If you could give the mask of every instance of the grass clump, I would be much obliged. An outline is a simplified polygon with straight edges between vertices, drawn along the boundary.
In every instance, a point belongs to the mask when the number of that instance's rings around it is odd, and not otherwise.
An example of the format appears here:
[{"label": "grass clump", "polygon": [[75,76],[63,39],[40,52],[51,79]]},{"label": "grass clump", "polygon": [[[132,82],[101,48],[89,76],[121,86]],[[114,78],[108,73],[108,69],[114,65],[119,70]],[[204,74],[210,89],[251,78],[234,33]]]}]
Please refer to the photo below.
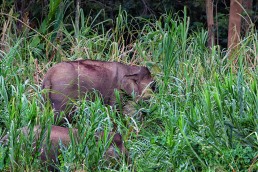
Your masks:
[{"label": "grass clump", "polygon": [[[257,32],[250,33],[246,38],[241,41],[236,55],[238,62],[232,67],[233,63],[229,60],[227,51],[221,50],[219,46],[215,46],[210,49],[206,49],[207,33],[204,29],[189,32],[189,20],[186,15],[182,18],[166,15],[154,21],[131,17],[122,11],[114,22],[115,28],[107,31],[102,23],[96,23],[94,18],[86,18],[81,11],[80,28],[75,32],[75,26],[66,19],[59,21],[60,28],[42,36],[41,32],[30,31],[17,38],[13,33],[14,26],[10,25],[9,33],[5,33],[5,48],[1,51],[0,72],[0,134],[1,138],[8,130],[10,142],[8,146],[0,145],[0,169],[4,171],[32,171],[46,168],[39,165],[40,160],[38,156],[34,156],[32,147],[33,135],[16,139],[22,126],[47,125],[53,123],[53,113],[49,104],[44,103],[41,93],[40,85],[44,73],[50,66],[63,60],[88,59],[94,59],[148,65],[158,85],[158,92],[147,102],[138,102],[134,107],[134,113],[130,116],[117,115],[117,110],[102,105],[100,98],[94,102],[84,101],[78,102],[78,106],[75,124],[66,124],[70,127],[78,128],[82,137],[79,145],[73,142],[69,147],[62,147],[59,158],[60,164],[55,164],[56,168],[62,171],[73,171],[77,170],[92,171],[252,171],[258,171],[257,157],[258,153],[257,121],[258,117],[258,85],[256,64],[257,60]],[[129,158],[124,157],[111,163],[105,161],[103,154],[108,145],[108,141],[105,137],[102,143],[96,144],[94,137],[95,131],[103,131],[107,133],[115,127],[122,134],[125,145],[129,153]],[[130,24],[130,20],[139,22],[144,25],[140,30],[137,25]],[[126,43],[125,33],[133,38],[130,43]],[[62,35],[57,39],[52,39],[53,34]]]}]

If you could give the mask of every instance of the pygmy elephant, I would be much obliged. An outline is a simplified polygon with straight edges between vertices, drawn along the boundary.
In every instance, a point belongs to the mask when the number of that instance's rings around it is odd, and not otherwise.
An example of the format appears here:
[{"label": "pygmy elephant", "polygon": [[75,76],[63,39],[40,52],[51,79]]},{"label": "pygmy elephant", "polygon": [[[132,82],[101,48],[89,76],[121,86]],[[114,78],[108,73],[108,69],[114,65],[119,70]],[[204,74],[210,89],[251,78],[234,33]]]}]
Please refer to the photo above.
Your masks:
[{"label": "pygmy elephant", "polygon": [[111,62],[88,60],[80,60],[76,61],[70,61],[58,63],[48,70],[43,80],[42,88],[47,90],[47,94],[44,96],[48,98],[56,112],[56,117],[60,111],[64,111],[67,107],[71,100],[77,100],[85,97],[85,94],[94,90],[99,92],[102,97],[105,104],[113,106],[116,102],[116,98],[114,90],[119,90],[130,96],[133,94],[138,98],[141,98],[141,96],[147,88],[153,88],[154,82],[150,72],[147,67],[140,66],[134,65],[128,65],[118,62]]}]

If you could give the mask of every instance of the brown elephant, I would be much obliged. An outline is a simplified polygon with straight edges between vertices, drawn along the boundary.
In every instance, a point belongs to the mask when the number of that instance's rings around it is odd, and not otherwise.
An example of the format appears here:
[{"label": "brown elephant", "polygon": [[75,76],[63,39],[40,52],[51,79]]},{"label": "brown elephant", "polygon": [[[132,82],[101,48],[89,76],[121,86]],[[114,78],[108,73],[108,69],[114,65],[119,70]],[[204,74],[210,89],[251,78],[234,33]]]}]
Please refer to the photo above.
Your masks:
[{"label": "brown elephant", "polygon": [[[41,136],[41,138],[43,141],[40,145],[37,150],[34,150],[35,154],[38,151],[40,151],[40,158],[43,164],[46,164],[49,170],[55,170],[55,167],[50,164],[56,163],[58,163],[58,157],[61,152],[60,149],[60,140],[62,144],[62,145],[67,146],[71,143],[71,139],[69,133],[69,128],[66,128],[58,126],[53,126],[52,124],[50,132],[49,139],[50,140],[46,139],[48,135],[48,129],[42,131],[44,131],[43,140]],[[106,151],[104,155],[107,160],[111,158],[119,158],[120,153],[123,154],[127,154],[127,152],[125,148],[123,143],[122,136],[118,133],[116,133],[110,132],[108,136],[108,140],[112,138],[112,140],[109,147]],[[42,128],[38,125],[34,127],[33,134],[34,140],[34,144],[40,139]],[[81,135],[80,137],[77,129],[71,129],[73,134],[73,138],[74,138],[77,144],[79,144],[79,138],[83,138]],[[7,145],[9,137],[7,133],[0,141],[1,145]],[[29,130],[30,131],[28,127],[24,127],[20,129],[26,138],[29,134]],[[99,139],[103,138],[103,132],[100,132],[95,134],[95,138],[98,143]],[[50,141],[50,146],[47,146],[49,142],[47,141]],[[35,149],[36,145],[34,145],[34,149]],[[49,167],[48,164],[49,164],[51,165]],[[119,150],[119,152],[116,151]]]},{"label": "brown elephant", "polygon": [[[62,62],[51,67],[45,75],[43,80],[42,87],[43,89],[47,89],[47,94],[46,96],[50,101],[52,105],[56,112],[55,118],[58,116],[60,111],[63,111],[67,108],[68,113],[70,109],[66,107],[71,101],[79,99],[84,98],[86,93],[88,93],[94,90],[98,91],[102,97],[105,104],[113,106],[116,101],[114,90],[119,90],[123,91],[130,96],[134,93],[137,98],[141,98],[141,96],[147,88],[152,87],[154,82],[150,72],[147,67],[140,66],[134,65],[128,65],[118,62],[111,62],[88,60],[80,60],[76,61]],[[65,113],[69,120],[71,119]]]}]

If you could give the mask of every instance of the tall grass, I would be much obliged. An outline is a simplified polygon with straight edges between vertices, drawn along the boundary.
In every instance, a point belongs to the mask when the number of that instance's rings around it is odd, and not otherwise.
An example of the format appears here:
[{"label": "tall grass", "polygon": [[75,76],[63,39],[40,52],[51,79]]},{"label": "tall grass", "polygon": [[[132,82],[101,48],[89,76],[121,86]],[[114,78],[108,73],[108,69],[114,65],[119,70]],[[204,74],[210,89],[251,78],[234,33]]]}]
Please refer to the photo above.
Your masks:
[{"label": "tall grass", "polygon": [[[206,48],[207,32],[203,29],[189,32],[189,20],[185,12],[183,19],[175,15],[164,15],[155,21],[138,18],[132,18],[122,10],[114,22],[114,30],[106,30],[104,25],[109,19],[100,23],[96,23],[98,15],[94,18],[84,16],[81,10],[80,17],[80,28],[75,32],[76,28],[68,18],[58,21],[58,29],[48,33],[42,38],[41,34],[31,30],[28,34],[24,33],[23,38],[18,38],[12,33],[13,29],[11,24],[5,40],[5,50],[1,51],[0,84],[0,137],[9,132],[9,142],[8,146],[0,145],[0,169],[4,171],[33,171],[47,168],[40,166],[39,154],[33,155],[33,135],[31,131],[28,137],[20,136],[19,128],[28,125],[30,129],[39,124],[48,127],[53,123],[53,113],[49,104],[43,102],[40,86],[35,76],[39,77],[39,83],[45,72],[52,64],[65,60],[86,59],[112,60],[145,65],[149,65],[158,86],[158,92],[147,102],[140,101],[131,108],[133,116],[118,115],[120,107],[113,108],[102,105],[101,99],[97,98],[95,102],[83,101],[77,101],[76,123],[65,126],[78,129],[81,136],[79,145],[74,140],[69,147],[61,146],[60,164],[51,164],[63,171],[83,170],[88,171],[249,171],[257,171],[258,141],[258,84],[256,67],[258,54],[257,32],[250,33],[239,45],[237,66],[233,69],[227,55],[227,51],[221,50],[219,46],[214,46],[210,50]],[[107,133],[115,128],[122,134],[129,155],[113,162],[108,162],[102,157],[110,141],[105,137],[102,142],[96,143],[94,136],[95,131],[103,131]],[[124,34],[130,34],[135,40],[130,45],[126,45]],[[129,22],[136,21],[143,25],[142,29],[134,30],[139,27]],[[55,51],[49,42],[52,38],[52,45],[57,47],[59,51]],[[53,34],[61,35],[60,39],[53,39]],[[50,58],[51,53],[55,52],[53,59]],[[35,65],[35,58],[39,63]]]}]

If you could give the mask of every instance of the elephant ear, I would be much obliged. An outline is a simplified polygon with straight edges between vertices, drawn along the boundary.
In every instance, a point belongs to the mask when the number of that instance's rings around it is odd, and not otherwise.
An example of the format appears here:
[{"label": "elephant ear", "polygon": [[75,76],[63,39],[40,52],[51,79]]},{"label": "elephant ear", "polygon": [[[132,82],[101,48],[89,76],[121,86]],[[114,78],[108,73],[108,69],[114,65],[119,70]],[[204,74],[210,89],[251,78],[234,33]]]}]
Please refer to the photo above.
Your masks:
[{"label": "elephant ear", "polygon": [[139,95],[139,90],[137,82],[138,77],[135,73],[135,75],[125,75],[122,80],[121,85],[121,89],[125,91],[126,93],[126,94],[130,95],[134,92],[137,95]]},{"label": "elephant ear", "polygon": [[142,68],[143,67],[139,66],[133,65],[135,66],[130,66],[129,73],[127,74],[135,77],[137,76],[141,73],[142,69]]},{"label": "elephant ear", "polygon": [[147,67],[143,66],[130,66],[129,75],[132,75],[133,76],[135,80],[139,81],[143,79],[144,77],[149,76],[151,77],[151,74]]},{"label": "elephant ear", "polygon": [[140,88],[138,84],[139,84],[142,77],[145,76],[147,69],[147,68],[140,66],[136,66],[136,65],[134,66],[130,66],[128,73],[128,74],[123,77],[121,84],[121,89],[125,91],[128,95],[130,95],[134,92],[137,96],[141,94],[140,92]]}]

